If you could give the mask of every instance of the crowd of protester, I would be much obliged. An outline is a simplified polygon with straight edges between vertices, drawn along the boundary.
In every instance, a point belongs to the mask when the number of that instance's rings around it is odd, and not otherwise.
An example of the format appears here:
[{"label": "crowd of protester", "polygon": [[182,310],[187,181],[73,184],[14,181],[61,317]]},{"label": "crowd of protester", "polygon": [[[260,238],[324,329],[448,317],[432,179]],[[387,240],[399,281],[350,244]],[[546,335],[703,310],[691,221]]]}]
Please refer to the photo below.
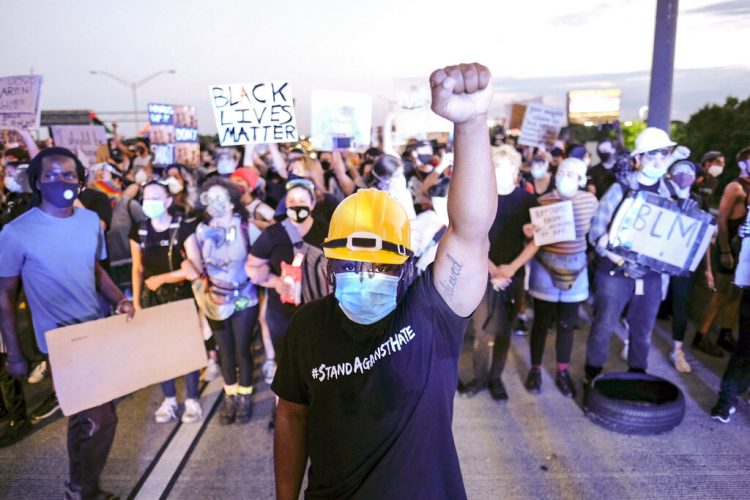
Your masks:
[{"label": "crowd of protester", "polygon": [[[398,151],[314,151],[309,142],[236,148],[206,147],[198,167],[155,165],[147,137],[126,141],[116,134],[97,151],[96,162],[85,169],[75,154],[47,143],[40,145],[22,133],[23,143],[3,146],[0,185],[0,278],[22,277],[16,288],[3,281],[0,314],[12,309],[17,340],[2,346],[0,415],[7,418],[0,435],[0,446],[12,446],[31,432],[34,424],[60,411],[54,389],[39,407],[27,412],[23,383],[39,383],[50,371],[39,323],[31,318],[33,308],[55,309],[54,296],[31,284],[35,273],[18,260],[17,246],[38,244],[35,255],[57,271],[68,263],[57,262],[53,246],[93,240],[99,265],[93,271],[98,279],[111,278],[111,289],[100,285],[95,299],[102,316],[127,310],[129,296],[135,310],[193,297],[198,302],[209,360],[208,368],[185,375],[185,401],[179,404],[174,379],[161,383],[164,399],[153,415],[156,422],[201,422],[200,379],[224,378],[224,397],[218,419],[222,425],[245,424],[252,419],[254,369],[262,343],[262,375],[270,384],[288,325],[299,306],[333,291],[323,269],[306,270],[318,279],[294,279],[300,252],[309,266],[320,256],[336,208],[346,197],[367,187],[386,192],[401,204],[411,224],[410,248],[417,273],[425,273],[450,222],[447,209],[453,163],[452,144],[412,139]],[[492,134],[492,151],[498,195],[497,213],[489,233],[488,276],[484,298],[472,316],[467,332],[473,340],[473,378],[458,382],[458,393],[470,397],[487,388],[494,400],[510,399],[501,378],[513,335],[528,335],[529,358],[525,389],[536,395],[542,391],[541,369],[548,330],[555,332],[556,388],[565,396],[575,397],[582,382],[588,383],[601,373],[606,362],[612,333],[622,326],[627,333],[622,354],[630,371],[645,372],[656,317],[672,315],[673,348],[668,357],[678,373],[693,371],[684,353],[688,343],[698,356],[731,357],[711,417],[728,423],[740,392],[747,388],[749,375],[750,291],[733,285],[750,193],[750,148],[743,149],[735,159],[741,173],[719,196],[717,237],[697,270],[688,276],[674,278],[626,260],[608,250],[608,228],[625,192],[645,190],[676,201],[685,211],[695,206],[709,212],[726,159],[719,151],[697,152],[695,163],[662,131],[648,128],[638,138],[632,151],[625,149],[621,136],[607,136],[590,152],[584,145],[557,141],[553,148],[520,146],[510,133]],[[575,219],[575,240],[536,247],[528,209],[571,200]],[[583,329],[581,308],[587,307],[592,318],[586,349],[585,382],[572,379],[569,369],[576,331]],[[53,226],[39,206],[46,202],[62,210],[73,204],[82,221],[61,229]],[[711,297],[703,317],[693,317],[696,333],[689,335],[690,296],[703,292]],[[12,376],[8,368],[26,362],[32,364],[25,379]],[[87,277],[66,275],[60,279],[71,289]],[[33,224],[50,231],[32,234],[24,231]],[[53,167],[61,155],[73,168]]]}]

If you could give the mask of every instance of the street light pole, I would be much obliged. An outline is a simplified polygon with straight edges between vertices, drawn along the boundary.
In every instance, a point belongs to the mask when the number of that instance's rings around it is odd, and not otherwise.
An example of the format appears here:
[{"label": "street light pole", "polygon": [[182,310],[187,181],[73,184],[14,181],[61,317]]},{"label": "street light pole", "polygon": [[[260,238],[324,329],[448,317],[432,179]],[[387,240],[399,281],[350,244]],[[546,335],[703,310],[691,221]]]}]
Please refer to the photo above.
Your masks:
[{"label": "street light pole", "polygon": [[161,70],[138,81],[131,82],[105,71],[90,70],[90,74],[106,76],[130,88],[132,92],[133,104],[134,121],[135,134],[138,130],[138,108],[137,89],[149,81],[165,73],[173,74],[177,72],[172,69],[168,70]]},{"label": "street light pole", "polygon": [[678,0],[657,0],[656,17],[648,110],[648,126],[659,128],[669,133],[670,129],[675,45],[678,8]]}]

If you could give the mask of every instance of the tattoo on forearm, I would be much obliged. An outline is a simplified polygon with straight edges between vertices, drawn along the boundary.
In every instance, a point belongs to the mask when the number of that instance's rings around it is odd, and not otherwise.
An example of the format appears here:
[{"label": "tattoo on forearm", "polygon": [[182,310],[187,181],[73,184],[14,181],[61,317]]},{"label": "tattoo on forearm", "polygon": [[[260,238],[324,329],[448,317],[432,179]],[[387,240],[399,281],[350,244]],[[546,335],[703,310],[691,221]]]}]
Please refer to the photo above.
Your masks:
[{"label": "tattoo on forearm", "polygon": [[447,258],[451,261],[452,265],[449,278],[448,277],[447,283],[443,281],[439,282],[445,293],[447,298],[452,298],[454,295],[457,282],[459,276],[464,265],[455,259],[449,254],[447,254]]}]

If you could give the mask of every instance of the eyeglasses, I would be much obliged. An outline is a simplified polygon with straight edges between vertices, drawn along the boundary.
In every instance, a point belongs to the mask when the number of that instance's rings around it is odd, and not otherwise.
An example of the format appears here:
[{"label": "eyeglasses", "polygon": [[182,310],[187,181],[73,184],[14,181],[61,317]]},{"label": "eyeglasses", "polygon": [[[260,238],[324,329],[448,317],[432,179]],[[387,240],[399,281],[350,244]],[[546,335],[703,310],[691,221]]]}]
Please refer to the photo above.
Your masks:
[{"label": "eyeglasses", "polygon": [[206,191],[200,194],[199,200],[204,206],[208,206],[212,202],[218,202],[229,203],[230,199],[229,195],[223,192],[214,193],[210,193]]},{"label": "eyeglasses", "polygon": [[672,152],[673,148],[669,147],[667,148],[663,148],[645,152],[645,156],[647,156],[651,158],[655,158],[658,156],[665,157],[669,156]]}]

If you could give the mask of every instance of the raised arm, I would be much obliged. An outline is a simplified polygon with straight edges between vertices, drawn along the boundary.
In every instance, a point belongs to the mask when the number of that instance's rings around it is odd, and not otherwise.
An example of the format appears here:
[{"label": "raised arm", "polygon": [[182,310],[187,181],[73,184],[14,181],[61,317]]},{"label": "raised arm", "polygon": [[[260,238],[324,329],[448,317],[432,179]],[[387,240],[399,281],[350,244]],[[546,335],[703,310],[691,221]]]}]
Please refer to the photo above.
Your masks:
[{"label": "raised arm", "polygon": [[451,66],[437,70],[430,77],[432,92],[432,111],[454,123],[455,161],[448,201],[449,228],[439,244],[436,258],[433,268],[433,280],[440,294],[456,314],[463,316],[471,314],[481,300],[486,286],[488,269],[487,255],[489,248],[488,233],[496,214],[497,198],[496,185],[487,128],[487,114],[492,96],[491,75],[487,68],[476,63]]}]

